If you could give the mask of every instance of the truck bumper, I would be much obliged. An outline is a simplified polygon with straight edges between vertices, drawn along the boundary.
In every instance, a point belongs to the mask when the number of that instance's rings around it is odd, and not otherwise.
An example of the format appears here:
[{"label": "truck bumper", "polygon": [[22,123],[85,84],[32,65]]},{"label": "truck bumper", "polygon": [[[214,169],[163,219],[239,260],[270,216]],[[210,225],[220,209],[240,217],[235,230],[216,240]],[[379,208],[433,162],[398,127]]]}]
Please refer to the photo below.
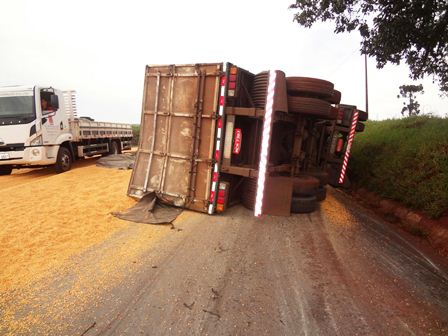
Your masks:
[{"label": "truck bumper", "polygon": [[0,159],[0,165],[26,166],[34,166],[54,164],[57,158],[48,158],[47,153],[47,148],[42,146],[37,147],[28,147],[23,151],[12,151],[8,152],[10,157],[9,159]]}]

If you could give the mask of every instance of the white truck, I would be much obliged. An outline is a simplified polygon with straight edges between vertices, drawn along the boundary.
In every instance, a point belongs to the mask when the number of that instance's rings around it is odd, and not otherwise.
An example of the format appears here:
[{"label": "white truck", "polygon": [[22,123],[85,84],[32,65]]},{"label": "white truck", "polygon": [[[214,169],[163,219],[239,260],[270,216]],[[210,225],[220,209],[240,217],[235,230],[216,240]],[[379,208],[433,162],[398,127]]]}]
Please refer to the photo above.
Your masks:
[{"label": "white truck", "polygon": [[130,124],[99,122],[87,117],[77,117],[75,91],[63,91],[50,87],[28,86],[9,86],[0,88],[0,175],[10,175],[13,168],[35,167],[55,165],[57,173],[69,171],[74,160],[99,154],[103,155],[120,153],[124,149],[130,149],[132,137],[132,128]]}]

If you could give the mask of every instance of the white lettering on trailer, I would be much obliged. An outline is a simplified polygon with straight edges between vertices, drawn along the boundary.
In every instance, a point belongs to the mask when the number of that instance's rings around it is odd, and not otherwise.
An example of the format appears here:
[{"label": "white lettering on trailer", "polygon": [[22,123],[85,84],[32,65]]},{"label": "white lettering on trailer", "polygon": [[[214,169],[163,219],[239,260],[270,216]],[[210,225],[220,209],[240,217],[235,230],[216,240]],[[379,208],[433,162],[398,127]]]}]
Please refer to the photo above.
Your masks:
[{"label": "white lettering on trailer", "polygon": [[255,207],[254,216],[261,216],[262,212],[263,198],[266,176],[266,173],[268,160],[269,146],[271,134],[273,107],[275,90],[276,74],[272,69],[269,73],[269,80],[266,104],[265,109],[265,114],[263,127],[261,151],[259,165],[259,170],[257,184],[257,189]]}]

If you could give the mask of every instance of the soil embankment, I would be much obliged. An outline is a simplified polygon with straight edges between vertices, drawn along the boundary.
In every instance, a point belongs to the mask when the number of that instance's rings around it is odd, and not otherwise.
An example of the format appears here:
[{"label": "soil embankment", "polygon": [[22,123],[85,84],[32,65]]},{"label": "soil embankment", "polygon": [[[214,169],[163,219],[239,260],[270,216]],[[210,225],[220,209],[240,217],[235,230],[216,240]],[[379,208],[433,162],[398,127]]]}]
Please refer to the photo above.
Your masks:
[{"label": "soil embankment", "polygon": [[432,245],[441,253],[448,257],[448,131],[448,119],[424,116],[382,121],[369,121],[364,132],[356,135],[349,167],[350,175],[356,186],[355,194],[357,198],[383,215],[389,220],[398,224],[403,228],[414,235],[427,238]]},{"label": "soil embankment", "polygon": [[383,197],[399,202],[403,205],[415,211],[420,211],[432,218],[437,218],[448,213],[448,118],[439,118],[423,116],[406,118],[394,120],[374,121],[368,121],[364,132],[356,135],[349,166],[351,176],[359,187],[363,187]]}]

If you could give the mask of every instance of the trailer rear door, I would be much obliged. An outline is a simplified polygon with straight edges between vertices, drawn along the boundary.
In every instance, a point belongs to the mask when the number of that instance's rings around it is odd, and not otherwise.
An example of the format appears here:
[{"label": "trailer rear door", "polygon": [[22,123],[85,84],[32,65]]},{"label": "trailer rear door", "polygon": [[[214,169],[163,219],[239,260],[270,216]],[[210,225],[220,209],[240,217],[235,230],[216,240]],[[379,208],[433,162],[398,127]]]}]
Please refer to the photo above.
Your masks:
[{"label": "trailer rear door", "polygon": [[128,189],[128,195],[133,197],[140,198],[151,192],[156,192],[159,198],[177,206],[181,206],[194,210],[206,212],[209,201],[210,194],[215,133],[220,81],[220,75],[223,67],[222,63],[207,64],[178,65],[160,66],[146,66],[140,136],[140,141],[135,165]]}]

